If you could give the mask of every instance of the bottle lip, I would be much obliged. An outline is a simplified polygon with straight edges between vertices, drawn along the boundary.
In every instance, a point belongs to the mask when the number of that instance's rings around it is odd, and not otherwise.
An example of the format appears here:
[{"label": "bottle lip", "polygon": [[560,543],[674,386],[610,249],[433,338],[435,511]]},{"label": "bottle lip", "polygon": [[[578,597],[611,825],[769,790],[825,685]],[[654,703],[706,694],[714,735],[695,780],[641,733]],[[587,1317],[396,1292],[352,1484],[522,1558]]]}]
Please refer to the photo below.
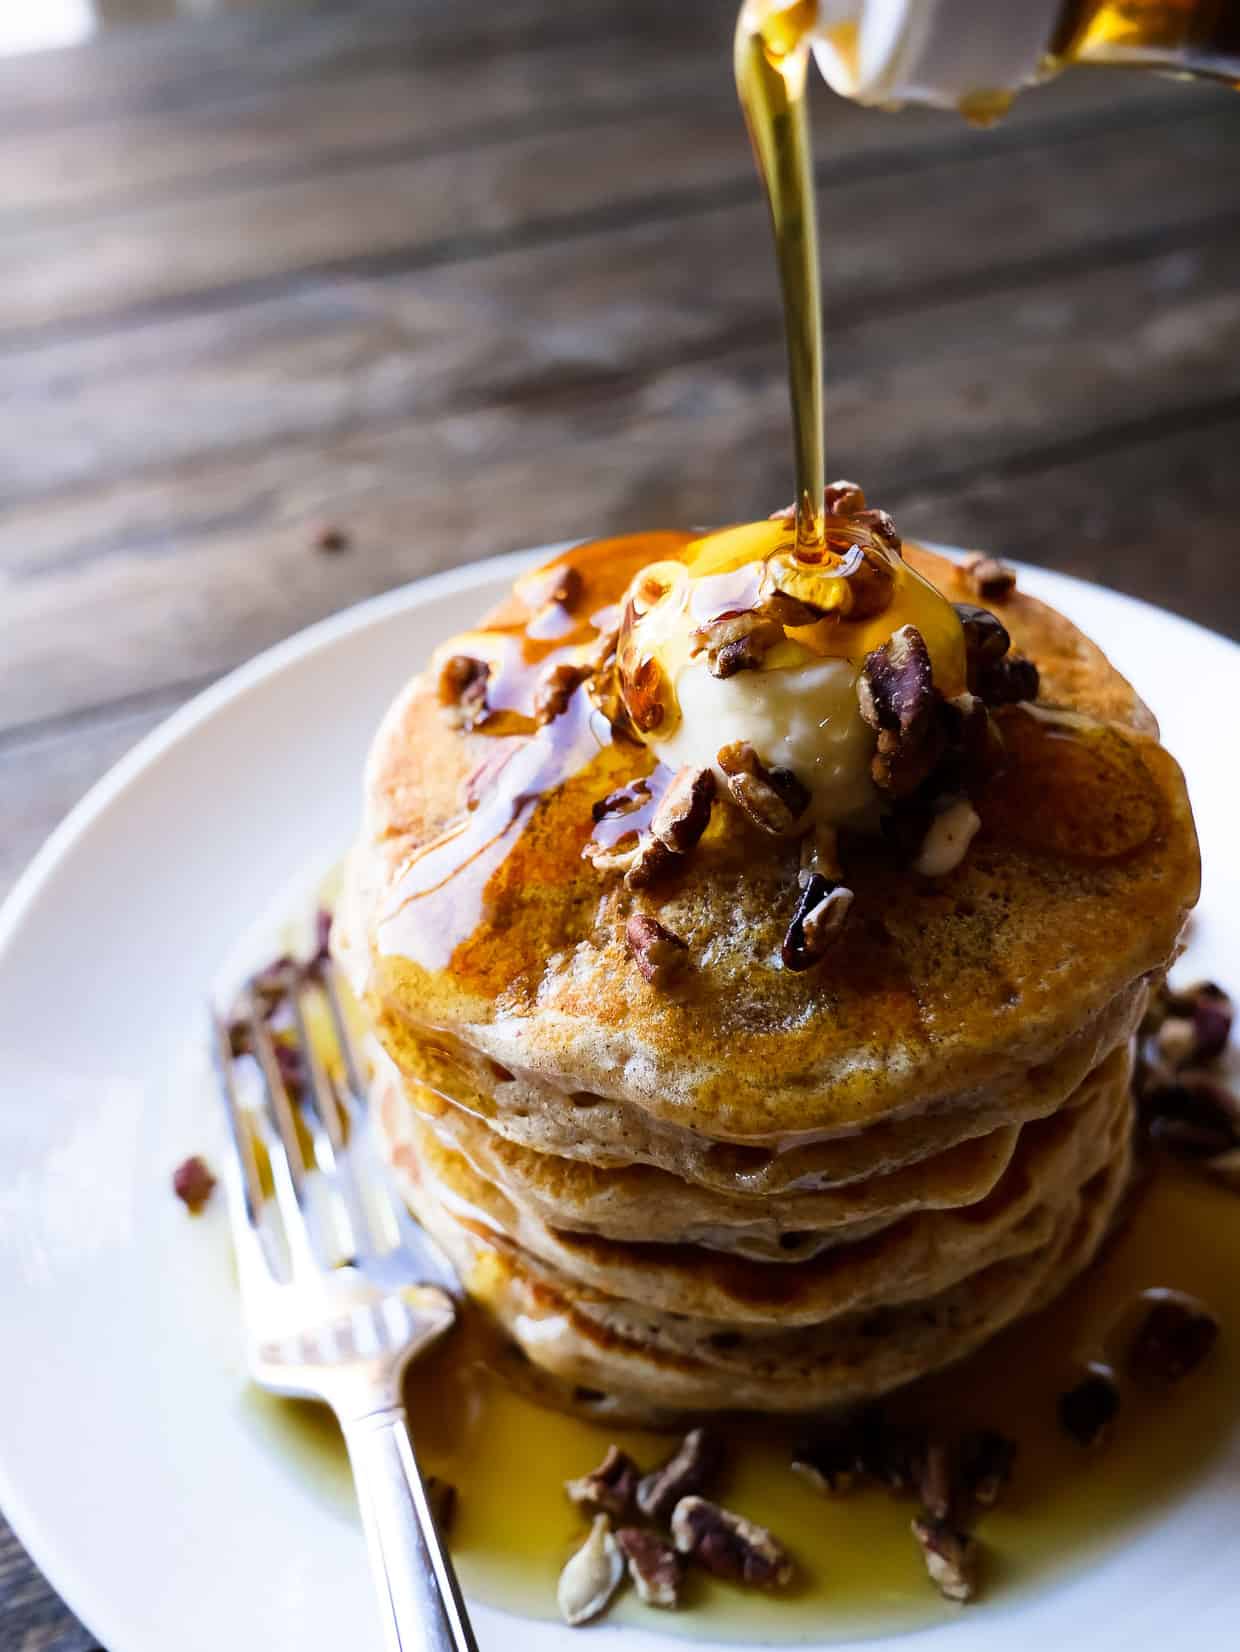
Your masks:
[{"label": "bottle lip", "polygon": [[1062,8],[1062,0],[1022,0],[1020,5],[995,4],[995,0],[852,0],[851,5],[828,1],[822,8],[812,50],[823,74],[834,90],[852,100],[868,104],[916,103],[963,110],[967,114],[998,113],[1019,89],[1039,78]]}]

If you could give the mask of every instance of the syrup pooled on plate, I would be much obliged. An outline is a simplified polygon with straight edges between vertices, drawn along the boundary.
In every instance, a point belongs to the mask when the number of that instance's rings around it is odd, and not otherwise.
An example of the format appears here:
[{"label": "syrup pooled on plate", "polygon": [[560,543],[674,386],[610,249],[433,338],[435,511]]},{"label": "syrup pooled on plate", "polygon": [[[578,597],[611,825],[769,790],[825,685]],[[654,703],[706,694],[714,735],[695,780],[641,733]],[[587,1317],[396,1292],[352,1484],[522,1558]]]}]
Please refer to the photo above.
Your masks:
[{"label": "syrup pooled on plate", "polygon": [[[977,1526],[982,1548],[981,1597],[969,1614],[1011,1604],[1015,1591],[1062,1581],[1176,1505],[1210,1470],[1240,1431],[1240,1306],[1235,1289],[1235,1258],[1240,1252],[1240,1200],[1176,1167],[1161,1167],[1100,1262],[1051,1309],[1007,1332],[977,1355],[892,1400],[890,1414],[949,1432],[992,1426],[1016,1440],[1018,1454],[1011,1482]],[[562,1481],[593,1469],[613,1440],[646,1468],[666,1457],[675,1442],[667,1436],[581,1421],[524,1398],[504,1353],[471,1315],[443,1348],[411,1372],[406,1395],[422,1470],[453,1482],[459,1493],[451,1550],[470,1597],[527,1616],[554,1619],[557,1574],[586,1531],[584,1519],[565,1497]],[[626,1591],[607,1616],[664,1634],[728,1640],[796,1643],[879,1635],[949,1621],[958,1610],[935,1595],[908,1527],[917,1504],[874,1487],[823,1498],[789,1470],[789,1457],[803,1431],[795,1422],[725,1423],[731,1462],[718,1494],[727,1505],[771,1528],[797,1560],[795,1585],[770,1597],[694,1573],[679,1612],[655,1611]],[[1139,1295],[1161,1287],[1202,1299],[1220,1319],[1220,1340],[1206,1362],[1171,1392],[1156,1393],[1122,1378],[1120,1411],[1109,1440],[1088,1450],[1071,1439],[1056,1421],[1057,1400],[1090,1362],[1115,1358],[1113,1327],[1125,1323]],[[258,1430],[298,1461],[315,1493],[351,1513],[352,1491],[343,1445],[328,1412],[254,1394],[244,1402]]]}]

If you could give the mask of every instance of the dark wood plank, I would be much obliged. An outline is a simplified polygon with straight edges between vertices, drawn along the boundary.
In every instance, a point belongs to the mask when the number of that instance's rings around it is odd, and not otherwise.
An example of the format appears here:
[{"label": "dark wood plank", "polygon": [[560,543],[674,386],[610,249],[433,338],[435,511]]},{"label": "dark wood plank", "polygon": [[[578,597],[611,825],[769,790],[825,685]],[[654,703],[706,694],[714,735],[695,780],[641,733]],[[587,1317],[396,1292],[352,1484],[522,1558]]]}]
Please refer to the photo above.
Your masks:
[{"label": "dark wood plank", "polygon": [[92,1635],[75,1620],[32,1564],[4,1520],[0,1516],[0,1644],[9,1652],[97,1652],[97,1644]]},{"label": "dark wood plank", "polygon": [[[649,326],[652,348],[630,360],[626,344],[601,363],[545,359],[493,377],[485,405],[354,424],[342,402],[338,418],[301,438],[249,446],[212,456],[190,456],[145,473],[12,506],[0,522],[0,559],[10,590],[0,629],[0,718],[6,726],[219,670],[336,606],[437,566],[562,536],[747,516],[768,509],[788,492],[786,402],[772,303],[742,285],[733,297],[722,278],[718,327],[669,354],[667,327]],[[954,486],[960,476],[1096,446],[1131,426],[1169,428],[1240,395],[1240,305],[1233,278],[1239,244],[1236,232],[1179,253],[1155,252],[1055,280],[966,295],[832,327],[829,409],[834,468],[857,471],[876,493],[892,496],[927,481]],[[355,550],[335,559],[313,549],[318,524],[337,516],[354,534]],[[694,295],[673,283],[667,312]],[[260,366],[254,394],[274,377]]]},{"label": "dark wood plank", "polygon": [[[588,132],[547,130],[519,135],[501,146],[361,161],[316,175],[236,186],[200,198],[163,200],[97,221],[11,231],[0,248],[0,342],[18,342],[27,330],[81,326],[272,289],[296,276],[366,274],[480,257],[520,245],[541,245],[622,222],[660,221],[751,198],[755,187],[742,126],[730,101],[601,115]],[[1037,238],[1099,233],[1099,187],[1109,190],[1108,233],[1120,234],[1135,221],[1174,228],[1198,217],[1240,167],[1228,122],[1214,118],[1215,100],[1205,92],[1199,104],[1180,96],[1162,109],[1135,159],[1132,132],[1124,121],[1084,133],[1029,217],[1028,174],[1045,175],[1045,159],[1009,136],[991,143],[954,125],[947,157],[968,168],[956,184],[961,207],[975,199],[983,204],[964,247],[977,258],[1009,237],[1017,257]],[[904,149],[894,177],[873,178],[851,145],[823,170],[829,204],[834,189],[845,192],[838,206],[851,227],[854,190],[878,192],[860,201],[889,221],[896,198],[906,212],[915,199],[925,221],[941,197],[903,182],[904,171],[931,172],[936,155]],[[865,134],[889,130],[873,114],[851,111]],[[883,147],[881,171],[892,173],[892,155]]]}]

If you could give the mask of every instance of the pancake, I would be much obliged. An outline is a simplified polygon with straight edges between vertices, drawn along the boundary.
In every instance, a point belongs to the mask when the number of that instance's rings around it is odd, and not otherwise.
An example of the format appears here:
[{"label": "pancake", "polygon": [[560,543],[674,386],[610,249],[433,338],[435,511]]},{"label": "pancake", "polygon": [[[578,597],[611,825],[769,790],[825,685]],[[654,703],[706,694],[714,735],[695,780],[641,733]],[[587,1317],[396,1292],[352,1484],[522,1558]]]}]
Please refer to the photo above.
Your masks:
[{"label": "pancake", "polygon": [[[1027,661],[984,703],[961,690],[982,683],[983,656],[949,603],[974,600],[963,571],[916,546],[886,568],[895,595],[853,621],[805,606],[727,609],[734,567],[712,562],[678,606],[663,599],[702,552],[674,533],[581,546],[532,576],[479,628],[447,643],[383,719],[366,769],[364,825],[349,859],[332,941],[373,1031],[378,1131],[404,1199],[454,1261],[470,1294],[512,1344],[506,1371],[541,1397],[643,1422],[720,1409],[800,1411],[851,1405],[952,1362],[1062,1289],[1094,1257],[1131,1173],[1133,1038],[1150,992],[1175,956],[1200,881],[1196,838],[1182,778],[1134,690],[1065,617],[1019,593],[1002,599],[1002,625]],[[963,745],[912,814],[874,791],[884,736],[865,712],[875,660],[911,634],[920,646],[938,729],[982,729],[968,759]],[[650,877],[624,876],[623,844],[648,845],[659,797],[676,790],[657,755],[702,740],[679,778],[705,773],[706,808],[686,851],[666,851]],[[773,741],[798,741],[815,787],[835,787],[848,751],[852,816],[813,813],[839,801],[782,769],[733,769],[721,729],[741,704]],[[727,622],[763,611],[784,664],[697,658],[715,632],[684,629],[708,578]],[[845,876],[851,902],[842,939],[802,965],[788,950],[790,914],[815,883],[830,893]],[[970,815],[968,853],[938,868],[898,843],[954,810]],[[662,736],[658,673],[675,657],[686,695],[708,695],[694,725],[685,698]],[[631,652],[639,600],[680,627]],[[634,927],[674,948],[674,985],[633,941]],[[805,667],[803,633],[821,624],[833,639],[822,663]],[[656,684],[644,709],[630,698],[651,660]],[[748,781],[766,788],[767,819],[744,803]],[[717,683],[744,670],[740,701]]]},{"label": "pancake", "polygon": [[886,1303],[918,1300],[937,1293],[991,1263],[1040,1248],[1048,1241],[1063,1202],[1106,1163],[1116,1120],[1129,1117],[1130,1057],[1121,1049],[1088,1080],[1077,1104],[1026,1128],[1004,1176],[984,1199],[958,1210],[916,1212],[866,1238],[817,1251],[810,1243],[773,1261],[753,1261],[694,1244],[608,1240],[552,1226],[518,1207],[496,1184],[477,1174],[463,1156],[444,1146],[427,1127],[414,1124],[412,1144],[397,1142],[391,1121],[385,1118],[385,1137],[402,1187],[414,1176],[422,1194],[464,1222],[485,1227],[583,1286],[665,1311],[730,1324],[810,1325]]},{"label": "pancake", "polygon": [[809,1133],[791,1140],[756,1135],[729,1141],[707,1137],[657,1118],[635,1104],[587,1091],[571,1091],[498,1065],[438,1030],[427,1035],[381,1011],[376,1023],[382,1046],[402,1071],[408,1092],[433,1111],[450,1104],[486,1121],[494,1133],[515,1144],[601,1167],[647,1165],[665,1170],[683,1182],[724,1193],[767,1195],[835,1189],[921,1163],[931,1180],[929,1160],[1004,1127],[1047,1116],[1058,1109],[1114,1047],[1132,1037],[1144,1011],[1149,989],[1143,980],[1132,985],[1078,1030],[1052,1058],[1025,1068],[1015,1064],[994,1087],[859,1130]]},{"label": "pancake", "polygon": [[1093,1260],[1126,1190],[1131,1168],[1128,1132],[1119,1131],[1110,1161],[1065,1207],[1048,1242],[1026,1255],[990,1266],[930,1300],[849,1316],[823,1326],[757,1335],[708,1322],[680,1321],[584,1290],[511,1247],[456,1222],[414,1185],[407,1187],[411,1208],[452,1258],[471,1294],[509,1335],[521,1357],[504,1365],[505,1374],[543,1401],[633,1425],[669,1426],[692,1414],[726,1411],[817,1412],[840,1408],[878,1396],[965,1356],[1006,1326],[1051,1301]]},{"label": "pancake", "polygon": [[[1017,647],[1036,657],[1044,681],[1040,708],[1009,707],[999,718],[1013,764],[976,798],[983,826],[966,860],[947,880],[928,882],[877,845],[861,847],[848,866],[858,915],[847,946],[807,973],[774,967],[797,887],[797,849],[714,824],[683,871],[652,899],[601,877],[581,855],[599,797],[640,773],[646,752],[593,740],[581,708],[532,733],[483,734],[448,725],[429,679],[417,679],[382,724],[368,768],[366,822],[348,874],[346,957],[371,1012],[441,1029],[505,1068],[634,1105],[655,1118],[713,1139],[758,1140],[857,1130],[987,1091],[1009,1073],[1053,1060],[1075,1034],[1136,981],[1163,972],[1174,956],[1200,877],[1195,836],[1180,770],[1158,743],[1150,714],[1104,656],[1063,617],[1020,594],[1004,603],[1003,619]],[[626,917],[648,907],[688,943],[696,965],[684,992],[662,994],[644,983],[623,941]],[[579,613],[614,603],[642,550],[619,554],[612,544],[569,553],[582,585]],[[956,600],[972,595],[955,565],[910,547],[908,558]],[[528,652],[517,601],[482,635]],[[485,805],[469,811],[468,782],[482,770]]]}]

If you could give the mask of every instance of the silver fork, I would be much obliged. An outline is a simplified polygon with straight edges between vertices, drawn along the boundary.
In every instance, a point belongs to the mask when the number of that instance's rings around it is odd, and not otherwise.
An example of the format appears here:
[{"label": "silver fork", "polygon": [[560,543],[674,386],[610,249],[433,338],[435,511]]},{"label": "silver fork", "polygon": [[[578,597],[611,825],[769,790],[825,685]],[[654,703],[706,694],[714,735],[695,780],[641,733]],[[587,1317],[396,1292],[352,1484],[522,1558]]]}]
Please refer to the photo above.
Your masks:
[{"label": "silver fork", "polygon": [[[275,1393],[320,1399],[334,1410],[347,1443],[389,1652],[478,1652],[455,1573],[433,1518],[412,1445],[400,1382],[407,1363],[437,1341],[455,1322],[457,1281],[447,1260],[365,1163],[365,1093],[330,961],[320,955],[311,965],[284,964],[285,997],[273,996],[271,970],[256,978],[229,1020],[213,1011],[213,1046],[231,1144],[223,1171],[239,1270],[249,1370],[257,1383]],[[308,994],[316,993],[339,1050],[339,1072],[326,1071],[307,1033]],[[270,1020],[274,1002],[289,1011],[288,1024],[277,1041]],[[264,1189],[257,1140],[269,1165],[271,1194]]]}]

